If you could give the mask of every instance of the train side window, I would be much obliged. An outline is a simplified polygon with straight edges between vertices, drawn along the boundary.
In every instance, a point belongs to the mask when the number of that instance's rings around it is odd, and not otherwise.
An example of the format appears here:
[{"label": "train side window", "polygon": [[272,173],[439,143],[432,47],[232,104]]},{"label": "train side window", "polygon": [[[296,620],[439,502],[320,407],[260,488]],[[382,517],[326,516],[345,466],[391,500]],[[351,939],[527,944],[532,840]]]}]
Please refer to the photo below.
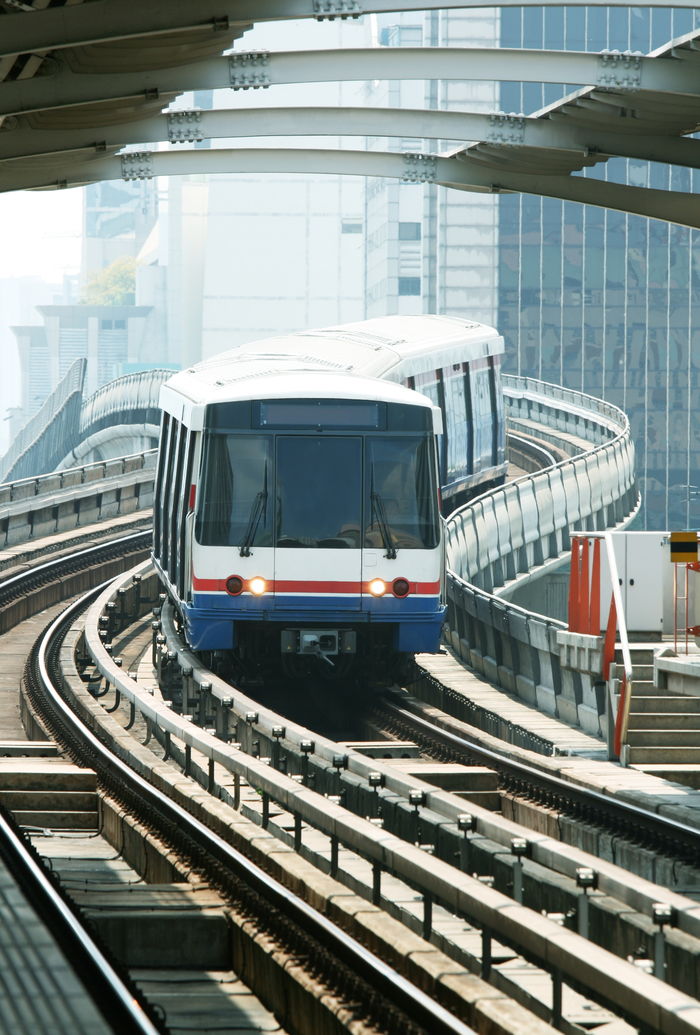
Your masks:
[{"label": "train side window", "polygon": [[176,419],[171,419],[167,443],[167,453],[165,465],[165,476],[161,492],[162,532],[161,561],[163,568],[167,570],[170,545],[170,533],[168,517],[169,511],[169,505],[172,489],[174,458],[175,436],[177,423]]},{"label": "train side window", "polygon": [[443,425],[443,433],[440,451],[440,473],[441,483],[445,486],[448,482],[447,469],[448,465],[447,461],[450,437],[447,417],[443,371],[438,369],[436,372],[438,403],[441,409]]},{"label": "train side window", "polygon": [[179,493],[177,504],[175,540],[177,544],[175,578],[178,593],[180,597],[184,597],[185,589],[185,518],[188,507],[192,475],[195,435],[188,428],[183,448],[184,460],[182,467],[183,475],[178,479]]},{"label": "train side window", "polygon": [[442,485],[446,485],[446,452],[447,424],[445,416],[444,399],[440,378],[442,371],[432,371],[415,375],[413,388],[419,392],[425,395],[437,406],[441,408],[443,423],[443,433],[437,436],[438,450],[438,458],[440,481]]},{"label": "train side window", "polygon": [[471,475],[474,471],[474,424],[472,400],[472,394],[470,370],[468,363],[463,363],[463,370],[464,392],[466,411],[467,439],[467,448],[466,465],[467,473]]},{"label": "train side window", "polygon": [[475,472],[481,471],[486,467],[490,466],[492,447],[492,429],[491,398],[489,384],[489,374],[485,360],[479,360],[471,366],[474,443],[474,468]]},{"label": "train side window", "polygon": [[154,530],[153,551],[155,556],[162,562],[162,491],[166,458],[167,443],[169,431],[170,416],[167,412],[163,412],[161,420],[161,426],[154,496]]},{"label": "train side window", "polygon": [[460,373],[455,374],[451,372],[444,382],[448,427],[447,437],[448,445],[447,485],[464,478],[467,472],[468,437],[467,410],[464,392],[465,387],[460,365]]},{"label": "train side window", "polygon": [[492,460],[494,467],[502,464],[505,459],[503,441],[504,417],[504,404],[500,378],[500,357],[492,356],[489,359],[489,378],[493,417],[492,436]]},{"label": "train side window", "polygon": [[182,494],[183,481],[182,476],[184,461],[186,438],[187,432],[184,426],[178,422],[177,427],[177,437],[175,447],[174,474],[169,502],[170,544],[170,549],[168,561],[168,569],[172,583],[176,583],[176,566],[179,549],[179,541],[177,533],[177,521],[179,504]]}]

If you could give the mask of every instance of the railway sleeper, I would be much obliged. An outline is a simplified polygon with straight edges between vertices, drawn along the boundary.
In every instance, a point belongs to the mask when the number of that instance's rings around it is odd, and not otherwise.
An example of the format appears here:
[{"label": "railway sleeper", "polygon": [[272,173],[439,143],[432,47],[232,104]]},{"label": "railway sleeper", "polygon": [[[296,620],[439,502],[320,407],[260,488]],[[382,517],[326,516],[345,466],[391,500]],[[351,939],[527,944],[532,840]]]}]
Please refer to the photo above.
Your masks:
[{"label": "railway sleeper", "polygon": [[188,872],[167,847],[108,798],[101,798],[101,837],[46,830],[32,837],[34,845],[49,865],[65,891],[103,946],[127,971],[146,1001],[162,1015],[168,1029],[193,1033],[205,1027],[228,1030],[245,1021],[250,1031],[281,1032],[281,1027],[238,977],[233,968],[232,924],[226,904],[217,892]]}]

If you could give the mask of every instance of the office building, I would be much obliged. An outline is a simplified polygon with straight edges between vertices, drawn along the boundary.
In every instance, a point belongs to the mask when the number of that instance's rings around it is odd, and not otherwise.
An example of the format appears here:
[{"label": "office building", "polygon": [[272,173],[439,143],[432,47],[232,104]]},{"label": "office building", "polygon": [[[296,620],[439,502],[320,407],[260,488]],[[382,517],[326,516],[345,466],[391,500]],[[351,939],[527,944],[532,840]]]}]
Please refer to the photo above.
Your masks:
[{"label": "office building", "polygon": [[[606,398],[629,413],[636,444],[638,473],[645,501],[640,525],[650,528],[700,528],[700,427],[694,409],[700,383],[700,286],[698,232],[641,217],[529,195],[470,196],[426,186],[414,188],[413,214],[423,209],[419,283],[411,282],[413,310],[475,317],[495,323],[506,337],[505,370],[537,377]],[[544,49],[650,51],[700,26],[700,10],[627,7],[504,7],[497,11],[441,12],[381,16],[382,43],[405,46],[407,40],[438,44]],[[388,200],[379,213],[376,186],[367,183],[368,315],[404,310],[400,279],[390,277],[391,262],[401,271],[401,258],[377,263],[372,254],[374,241],[396,240],[400,250],[402,207]],[[657,188],[698,191],[699,173],[664,165],[615,159],[585,174]],[[567,86],[502,82],[493,88],[493,110],[533,114],[567,94]],[[444,104],[451,97],[464,109],[479,110],[472,98],[487,101],[485,84],[438,84],[425,84],[426,105]],[[443,142],[420,142],[428,150],[447,150]],[[387,104],[403,102],[387,91]]]}]

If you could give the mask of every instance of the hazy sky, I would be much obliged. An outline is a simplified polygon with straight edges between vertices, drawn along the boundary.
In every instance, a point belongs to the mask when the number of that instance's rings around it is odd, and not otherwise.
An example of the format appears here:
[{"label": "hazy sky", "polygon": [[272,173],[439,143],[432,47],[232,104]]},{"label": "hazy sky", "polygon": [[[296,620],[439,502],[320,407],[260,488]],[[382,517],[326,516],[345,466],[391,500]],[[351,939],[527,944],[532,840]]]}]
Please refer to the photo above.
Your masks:
[{"label": "hazy sky", "polygon": [[0,194],[0,226],[1,230],[0,267],[0,294],[0,450],[1,455],[8,447],[8,426],[2,419],[7,408],[20,402],[20,376],[16,340],[10,328],[20,320],[39,323],[39,317],[31,312],[20,314],[18,295],[7,282],[16,278],[33,277],[60,286],[64,275],[78,273],[80,265],[82,214],[82,188],[75,188],[71,190],[18,192]]},{"label": "hazy sky", "polygon": [[59,191],[28,191],[0,194],[0,223],[4,247],[0,248],[0,278],[33,275],[60,283],[64,273],[76,273],[79,267],[82,218],[82,188],[75,188]]}]

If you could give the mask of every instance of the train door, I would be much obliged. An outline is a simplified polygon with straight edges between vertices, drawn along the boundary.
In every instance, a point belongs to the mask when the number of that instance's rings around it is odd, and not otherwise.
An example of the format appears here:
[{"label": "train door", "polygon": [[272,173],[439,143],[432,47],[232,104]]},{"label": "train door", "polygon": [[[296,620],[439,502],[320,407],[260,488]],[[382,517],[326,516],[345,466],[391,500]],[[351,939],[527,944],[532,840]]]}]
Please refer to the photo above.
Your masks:
[{"label": "train door", "polygon": [[362,438],[353,436],[314,434],[277,435],[276,450],[275,539],[274,579],[277,608],[287,605],[298,610],[329,611],[360,610],[362,578]]}]

